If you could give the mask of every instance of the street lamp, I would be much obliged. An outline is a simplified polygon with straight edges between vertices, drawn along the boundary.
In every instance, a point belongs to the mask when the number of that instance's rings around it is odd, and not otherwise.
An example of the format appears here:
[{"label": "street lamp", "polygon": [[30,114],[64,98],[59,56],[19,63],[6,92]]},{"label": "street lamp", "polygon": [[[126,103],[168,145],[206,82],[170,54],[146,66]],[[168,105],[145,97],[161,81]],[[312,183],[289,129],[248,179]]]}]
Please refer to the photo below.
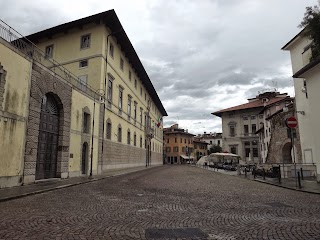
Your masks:
[{"label": "street lamp", "polygon": [[100,104],[103,100],[104,102],[104,95],[105,91],[102,89],[97,89],[95,92],[94,96],[94,100],[93,115],[92,120],[93,118],[92,124],[92,128],[91,133],[92,131],[91,142],[91,151],[90,168],[90,172],[89,179],[90,179],[94,178],[92,176],[93,154],[94,135],[94,125],[95,111],[96,95],[99,95]]}]

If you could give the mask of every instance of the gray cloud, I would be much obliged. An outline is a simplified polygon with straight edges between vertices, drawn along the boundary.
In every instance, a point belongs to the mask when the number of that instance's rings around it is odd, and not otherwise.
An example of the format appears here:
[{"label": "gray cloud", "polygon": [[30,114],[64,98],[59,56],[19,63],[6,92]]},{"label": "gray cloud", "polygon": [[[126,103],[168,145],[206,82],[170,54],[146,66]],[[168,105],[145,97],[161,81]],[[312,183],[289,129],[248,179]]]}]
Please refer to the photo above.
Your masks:
[{"label": "gray cloud", "polygon": [[297,26],[303,17],[305,7],[316,4],[316,0],[303,1],[299,0],[226,0],[206,0],[196,1],[184,0],[162,1],[157,0],[151,1],[144,0],[138,1],[121,0],[117,1],[104,1],[94,0],[90,1],[72,0],[67,1],[59,0],[44,3],[39,0],[29,1],[11,0],[9,4],[4,1],[0,2],[1,18],[21,33],[28,34],[83,17],[114,8],[129,37],[133,44],[169,115],[164,121],[165,126],[178,122],[184,127],[195,133],[206,131],[221,131],[221,119],[213,116],[209,113],[225,108],[244,103],[262,90],[277,87],[279,91],[292,88],[290,60],[289,54],[279,49],[292,38],[299,30]]}]

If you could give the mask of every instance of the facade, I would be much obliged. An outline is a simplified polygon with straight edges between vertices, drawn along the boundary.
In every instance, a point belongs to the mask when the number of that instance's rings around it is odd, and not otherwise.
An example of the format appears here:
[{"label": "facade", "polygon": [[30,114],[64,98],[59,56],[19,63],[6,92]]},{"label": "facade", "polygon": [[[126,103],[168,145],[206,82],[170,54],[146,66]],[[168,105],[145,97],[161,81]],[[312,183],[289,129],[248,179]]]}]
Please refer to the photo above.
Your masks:
[{"label": "facade", "polygon": [[[288,97],[287,94],[281,94],[277,92],[266,92],[260,94],[254,98],[248,100],[249,102],[244,104],[225,109],[212,113],[215,116],[221,117],[222,121],[223,141],[224,145],[223,151],[239,155],[241,157],[242,163],[262,163],[261,154],[259,144],[259,137],[256,132],[260,129],[260,125],[266,124],[264,119],[263,110],[266,106],[277,105],[277,103],[281,102]],[[266,133],[269,135],[269,128]]]},{"label": "facade", "polygon": [[[259,124],[259,128],[256,133],[257,133],[259,137],[260,155],[261,163],[266,163],[266,161],[268,154],[271,138],[274,132],[271,130],[273,129],[271,125],[270,117],[277,113],[287,106],[292,103],[293,99],[288,96],[287,97],[283,97],[278,101],[274,102],[263,107],[263,109],[258,113],[263,116]],[[264,96],[267,100],[268,99],[274,98],[279,93],[275,92],[265,93]],[[282,94],[282,96],[285,96],[285,94]]]},{"label": "facade", "polygon": [[198,160],[203,156],[209,155],[208,154],[208,143],[204,141],[200,140],[202,139],[198,137],[194,137],[193,144],[194,142],[194,147],[193,156],[196,162]]},{"label": "facade", "polygon": [[194,145],[193,138],[195,135],[189,133],[185,130],[178,127],[178,124],[175,124],[168,128],[165,128],[163,132],[164,136],[164,158],[165,163],[170,164],[185,163],[189,160],[194,159]]},{"label": "facade", "polygon": [[318,129],[318,123],[320,119],[320,111],[318,90],[320,89],[320,84],[318,80],[320,76],[320,63],[319,59],[310,62],[311,52],[311,40],[304,36],[302,30],[281,49],[290,51],[294,83],[296,103],[296,117],[298,120],[302,154],[302,159],[304,164],[315,164],[317,168],[317,181],[320,182],[320,145],[319,147],[320,139],[320,133]]},{"label": "facade", "polygon": [[205,133],[197,136],[200,137],[200,140],[205,142],[208,143],[207,148],[209,151],[211,147],[216,146],[220,146],[222,148],[224,147],[223,142],[223,140],[222,133],[209,133],[203,132]]},{"label": "facade", "polygon": [[12,29],[1,21],[2,33],[0,47],[0,130],[4,140],[0,142],[0,187],[8,187],[31,183],[41,179],[54,178],[63,178],[104,173],[107,169],[162,164],[163,139],[162,128],[162,117],[167,115],[165,110],[141,62],[114,11],[105,12],[64,24],[27,36],[31,43],[16,32],[12,34]]}]

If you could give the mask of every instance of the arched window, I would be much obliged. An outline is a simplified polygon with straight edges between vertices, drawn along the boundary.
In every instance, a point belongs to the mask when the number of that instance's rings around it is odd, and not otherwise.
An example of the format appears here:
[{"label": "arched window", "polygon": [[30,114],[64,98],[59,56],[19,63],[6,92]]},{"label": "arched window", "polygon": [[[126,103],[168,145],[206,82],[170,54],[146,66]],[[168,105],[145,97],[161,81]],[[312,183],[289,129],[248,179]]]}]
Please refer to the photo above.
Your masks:
[{"label": "arched window", "polygon": [[118,142],[122,142],[122,129],[120,123],[118,126],[118,135],[117,133]]},{"label": "arched window", "polygon": [[134,133],[134,146],[136,146],[136,133]]},{"label": "arched window", "polygon": [[127,144],[130,145],[130,140],[131,136],[130,129],[128,129],[127,134]]},{"label": "arched window", "polygon": [[106,138],[110,140],[111,140],[111,137],[112,133],[111,135],[112,131],[112,124],[110,119],[108,119],[106,125]]}]

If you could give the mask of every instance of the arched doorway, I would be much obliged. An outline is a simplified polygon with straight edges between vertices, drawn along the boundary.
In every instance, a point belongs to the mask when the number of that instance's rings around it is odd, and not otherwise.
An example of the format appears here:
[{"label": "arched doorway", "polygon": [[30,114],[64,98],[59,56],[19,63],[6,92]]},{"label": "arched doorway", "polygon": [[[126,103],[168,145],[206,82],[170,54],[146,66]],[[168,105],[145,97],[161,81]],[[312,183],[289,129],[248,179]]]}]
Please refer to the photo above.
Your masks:
[{"label": "arched doorway", "polygon": [[283,163],[287,163],[288,164],[292,163],[291,153],[291,149],[292,147],[290,142],[288,142],[283,146],[282,151],[282,157]]},{"label": "arched doorway", "polygon": [[81,168],[81,172],[82,174],[86,174],[87,172],[88,160],[87,162],[88,158],[88,146],[87,142],[85,142],[82,147],[82,155]]},{"label": "arched doorway", "polygon": [[59,136],[59,111],[58,106],[55,100],[51,94],[46,94],[42,100],[41,112],[40,121],[38,143],[38,152],[36,168],[36,179],[43,179],[52,178],[56,177],[57,167],[58,140]]}]

